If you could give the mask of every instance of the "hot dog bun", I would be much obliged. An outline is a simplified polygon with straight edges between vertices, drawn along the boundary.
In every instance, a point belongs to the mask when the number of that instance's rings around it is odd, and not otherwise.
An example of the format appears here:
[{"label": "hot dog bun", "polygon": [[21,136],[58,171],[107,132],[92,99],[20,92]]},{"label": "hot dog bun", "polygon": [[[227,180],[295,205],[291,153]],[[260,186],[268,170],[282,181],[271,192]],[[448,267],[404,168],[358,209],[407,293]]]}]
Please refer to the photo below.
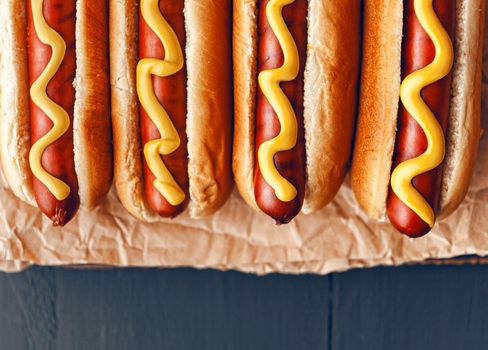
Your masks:
[{"label": "hot dog bun", "polygon": [[[75,166],[79,184],[79,193],[81,204],[89,208],[96,206],[104,197],[110,188],[112,176],[112,165],[109,96],[107,51],[108,47],[107,4],[102,0],[78,0],[76,11],[76,74],[75,81],[76,99],[74,108],[73,135],[74,142]],[[3,172],[11,188],[18,197],[31,204],[35,205],[32,186],[32,175],[28,159],[30,147],[29,114],[29,86],[27,48],[27,10],[26,1],[17,0],[13,1],[2,0],[1,22],[2,36],[0,44],[0,77],[3,82],[0,100],[0,149]]]},{"label": "hot dog bun", "polygon": [[[381,219],[385,218],[385,207],[390,177],[396,135],[401,69],[403,10],[402,2],[387,0],[380,1],[366,1],[364,8],[364,40],[359,113],[351,175],[352,188],[360,205],[372,218]],[[447,216],[461,203],[467,191],[477,156],[477,150],[480,137],[480,94],[483,34],[485,5],[485,0],[457,0],[456,5],[456,26],[454,42],[455,58],[452,74],[452,83],[448,132],[446,136],[447,147],[441,191],[441,205],[440,216]]]},{"label": "hot dog bun", "polygon": [[[318,0],[309,0],[308,5],[308,45],[304,78],[304,115],[306,162],[306,172],[305,197],[302,212],[311,213],[321,208],[333,198],[344,179],[350,155],[357,92],[356,87],[360,42],[360,6],[356,0],[332,0],[325,2]],[[259,210],[254,196],[254,160],[257,153],[255,149],[255,120],[257,85],[257,62],[258,28],[257,22],[258,0],[246,1],[234,0],[234,19],[233,42],[235,117],[233,157],[233,172],[238,189],[245,201],[254,209]]]},{"label": "hot dog bun", "polygon": [[29,119],[29,85],[26,38],[27,18],[25,1],[16,1],[2,0],[0,3],[2,7],[0,14],[0,29],[2,33],[0,37],[0,77],[3,82],[0,91],[0,158],[4,176],[13,192],[21,199],[34,206],[35,204],[32,187],[32,174],[29,166],[28,157],[30,146]]},{"label": "hot dog bun", "polygon": [[[184,13],[187,38],[187,43],[184,49],[188,77],[187,84],[187,103],[188,169],[190,193],[189,215],[196,218],[211,214],[221,207],[228,197],[232,189],[232,180],[230,162],[231,153],[232,103],[230,47],[231,43],[231,1],[186,0]],[[138,104],[136,89],[137,44],[138,36],[138,0],[110,0],[111,70],[112,100],[112,115],[114,138],[115,185],[121,202],[130,213],[141,220],[153,221],[159,218],[149,207],[144,194],[144,182]]]},{"label": "hot dog bun", "polygon": [[76,46],[77,54],[77,65],[75,81],[76,96],[74,114],[74,140],[75,168],[78,175],[80,200],[82,205],[91,208],[99,204],[103,199],[110,188],[112,182],[113,168],[112,145],[110,116],[109,71],[109,63],[107,55],[108,45],[108,3],[104,0],[77,0]]}]

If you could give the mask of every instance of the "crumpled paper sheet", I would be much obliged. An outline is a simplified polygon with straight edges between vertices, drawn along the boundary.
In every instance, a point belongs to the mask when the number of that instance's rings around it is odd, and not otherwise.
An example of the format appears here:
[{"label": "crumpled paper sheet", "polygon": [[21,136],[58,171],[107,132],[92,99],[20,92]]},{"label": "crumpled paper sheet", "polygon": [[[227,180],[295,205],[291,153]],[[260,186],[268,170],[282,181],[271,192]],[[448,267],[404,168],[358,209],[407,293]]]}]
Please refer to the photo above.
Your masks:
[{"label": "crumpled paper sheet", "polygon": [[[308,216],[301,214],[290,224],[276,227],[271,219],[248,208],[235,190],[227,204],[215,215],[203,220],[191,220],[187,215],[153,224],[140,223],[124,211],[113,189],[103,204],[91,213],[81,210],[78,216],[64,228],[55,228],[38,210],[18,200],[8,188],[0,175],[0,270],[18,271],[32,264],[49,265],[81,265],[167,267],[190,266],[198,268],[232,269],[261,274],[274,272],[324,274],[356,267],[364,267],[422,262],[428,259],[442,259],[465,255],[488,256],[488,135],[485,131],[481,140],[478,161],[469,192],[458,210],[447,219],[439,222],[431,233],[419,239],[410,239],[398,233],[387,223],[369,221],[356,204],[347,179],[333,202],[319,212]],[[482,128],[488,130],[488,52],[485,38],[482,108]]]}]

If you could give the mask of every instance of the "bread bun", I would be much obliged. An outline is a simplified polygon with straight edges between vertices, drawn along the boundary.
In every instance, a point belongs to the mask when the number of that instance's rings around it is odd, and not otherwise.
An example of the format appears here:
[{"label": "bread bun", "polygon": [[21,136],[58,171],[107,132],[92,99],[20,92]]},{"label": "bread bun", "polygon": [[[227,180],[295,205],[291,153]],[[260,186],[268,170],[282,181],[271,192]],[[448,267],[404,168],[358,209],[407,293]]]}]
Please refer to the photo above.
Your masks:
[{"label": "bread bun", "polygon": [[76,94],[74,110],[74,145],[75,167],[78,179],[80,200],[82,206],[91,208],[99,204],[104,198],[111,186],[113,171],[112,143],[109,95],[108,31],[108,3],[104,0],[77,0],[76,27],[76,67],[75,86]]},{"label": "bread bun", "polygon": [[0,78],[3,82],[0,91],[0,159],[4,176],[15,195],[30,204],[35,205],[32,186],[32,176],[28,160],[28,156],[30,148],[29,117],[29,84],[27,54],[27,17],[25,1],[18,1],[2,0],[0,3],[2,7],[0,14],[0,63]]}]

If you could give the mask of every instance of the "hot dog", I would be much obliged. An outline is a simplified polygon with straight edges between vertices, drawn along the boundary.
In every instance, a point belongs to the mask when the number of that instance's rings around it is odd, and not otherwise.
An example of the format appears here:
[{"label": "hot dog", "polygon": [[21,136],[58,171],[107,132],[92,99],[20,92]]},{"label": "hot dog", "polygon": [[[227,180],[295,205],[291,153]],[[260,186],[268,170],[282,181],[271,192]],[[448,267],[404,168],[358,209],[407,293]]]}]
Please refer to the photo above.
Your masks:
[{"label": "hot dog", "polygon": [[[425,67],[433,61],[436,53],[433,43],[423,28],[415,14],[414,1],[405,2],[404,19],[404,36],[402,52],[402,78],[405,79],[409,75]],[[397,133],[397,138],[393,163],[393,168],[407,160],[421,155],[427,147],[427,140],[420,126],[409,114],[404,106],[400,105]],[[394,191],[390,190],[387,206],[387,212],[391,223],[401,231],[413,236],[423,235],[430,230],[430,226],[424,221],[397,196]],[[434,114],[441,127],[444,134],[446,133],[449,113],[449,103],[452,69],[444,78],[424,88],[422,94],[425,101]],[[412,182],[436,213],[438,207],[442,172],[442,164],[433,169],[415,177]],[[454,36],[455,22],[455,1],[434,1],[434,9],[450,38]],[[423,54],[415,54],[419,52]]]},{"label": "hot dog", "polygon": [[[46,0],[42,1],[27,1],[28,7],[28,31],[27,39],[29,67],[29,75],[31,88],[30,121],[31,146],[30,161],[31,169],[34,173],[33,182],[34,195],[39,208],[53,221],[54,225],[64,225],[73,217],[79,207],[78,183],[74,165],[73,124],[73,117],[75,97],[75,92],[73,84],[76,66],[75,39],[75,31],[76,1]],[[52,116],[47,112],[47,99],[43,99],[38,92],[34,90],[39,82],[43,85],[39,90],[44,93],[66,113],[64,131],[44,148],[40,150],[39,143],[53,128]],[[61,36],[67,49],[60,49],[60,62],[55,62],[60,66],[47,84],[47,80],[41,81],[41,77],[52,59],[48,34],[42,34],[43,22]],[[68,187],[68,193],[56,196],[52,192],[40,178],[42,169],[63,182]],[[35,155],[38,150],[41,154]]]},{"label": "hot dog", "polygon": [[[186,71],[183,64],[176,73],[163,77],[153,76],[153,81],[155,94],[170,117],[180,139],[178,148],[169,154],[162,155],[163,162],[184,194],[184,200],[174,206],[154,187],[155,175],[151,170],[145,156],[144,162],[145,190],[149,206],[161,216],[174,217],[183,211],[187,207],[189,195],[187,156],[186,147],[187,143],[186,128]],[[144,19],[144,15],[140,14],[139,27],[139,58],[158,58],[163,60],[165,56],[165,50],[161,41]],[[179,43],[184,47],[186,40],[183,10],[185,1],[175,1],[171,2],[161,1],[159,7],[162,15],[168,22],[175,32]],[[141,131],[141,140],[143,145],[161,138],[161,133],[144,108],[140,105]]]},{"label": "hot dog", "polygon": [[311,213],[321,208],[334,197],[344,178],[351,150],[351,143],[354,121],[359,54],[360,6],[359,1],[328,1],[327,7],[317,0],[263,0],[246,2],[234,0],[234,79],[235,115],[233,169],[237,186],[242,196],[252,207],[267,214],[279,224],[288,223],[301,211]]},{"label": "hot dog", "polygon": [[[107,47],[107,3],[103,1],[61,0],[17,0],[3,4],[6,18],[3,34],[8,36],[4,42],[16,43],[8,47],[2,47],[9,55],[2,55],[2,68],[0,75],[3,81],[13,81],[6,89],[15,89],[18,97],[11,107],[1,102],[4,112],[1,116],[2,134],[8,136],[0,142],[3,170],[12,189],[21,198],[33,204],[34,200],[43,213],[50,218],[55,226],[63,226],[73,218],[80,205],[90,208],[95,206],[103,199],[111,184],[111,149],[110,122],[108,102]],[[17,60],[19,66],[11,70],[7,69],[11,59]],[[20,145],[14,149],[13,144]]]},{"label": "hot dog", "polygon": [[[306,36],[307,1],[296,1],[283,8],[283,16],[285,23],[289,23],[290,32],[296,43],[299,60],[297,66],[298,72],[293,80],[281,83],[282,90],[292,105],[297,125],[295,146],[289,150],[282,151],[274,155],[274,164],[282,176],[293,185],[297,193],[291,201],[283,201],[277,198],[275,191],[265,179],[260,169],[258,156],[255,161],[255,180],[254,187],[256,202],[261,209],[279,223],[287,223],[298,214],[302,206],[305,189],[305,154],[303,116],[303,77],[306,53]],[[280,68],[284,63],[284,59],[280,44],[269,23],[266,12],[269,2],[261,1],[259,8],[259,28],[258,71],[262,72]],[[280,121],[270,102],[264,95],[262,90],[258,89],[256,120],[256,150],[259,150],[263,143],[277,137],[281,129]]]},{"label": "hot dog", "polygon": [[182,213],[188,206],[190,217],[201,217],[215,212],[227,200],[232,188],[232,181],[230,164],[231,148],[231,68],[230,35],[231,1],[187,0],[170,1],[144,0],[114,1],[110,1],[111,31],[111,80],[114,87],[112,91],[112,116],[114,135],[115,184],[120,199],[125,208],[136,217],[144,221],[153,221],[163,217],[172,218]]},{"label": "hot dog", "polygon": [[[373,217],[379,218],[386,212],[391,223],[401,232],[411,237],[420,237],[430,231],[438,214],[447,215],[459,205],[465,195],[473,169],[480,132],[479,123],[481,47],[479,43],[482,34],[484,7],[484,1],[469,2],[452,0],[410,0],[405,2],[378,4],[369,1],[365,5],[365,33],[361,101],[351,179],[353,189],[360,204]],[[389,29],[392,37],[386,37],[381,28],[390,24],[395,20],[403,24]],[[381,82],[374,77],[380,74],[393,78]],[[379,96],[380,90],[389,89],[395,94]],[[467,22],[480,23],[480,29],[467,27]],[[460,104],[470,106],[469,110],[460,108]],[[378,57],[373,51],[384,52]],[[386,60],[394,63],[387,67]],[[401,83],[396,78],[401,73]],[[469,88],[472,93],[464,95]]]}]

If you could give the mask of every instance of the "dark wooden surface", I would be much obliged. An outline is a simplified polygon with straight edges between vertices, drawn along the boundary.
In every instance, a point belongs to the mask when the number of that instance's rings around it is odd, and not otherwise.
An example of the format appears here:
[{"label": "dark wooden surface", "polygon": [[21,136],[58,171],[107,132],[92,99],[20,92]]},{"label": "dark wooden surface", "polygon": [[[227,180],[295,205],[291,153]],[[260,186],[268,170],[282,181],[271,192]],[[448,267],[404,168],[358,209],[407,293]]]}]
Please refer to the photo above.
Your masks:
[{"label": "dark wooden surface", "polygon": [[260,277],[233,272],[199,271],[190,269],[160,270],[127,269],[123,270],[80,270],[56,268],[33,268],[18,274],[0,274],[0,349],[74,349],[177,349],[268,349],[322,349],[488,349],[488,266],[417,266],[410,267],[358,270],[326,276],[293,276],[275,275]]}]

